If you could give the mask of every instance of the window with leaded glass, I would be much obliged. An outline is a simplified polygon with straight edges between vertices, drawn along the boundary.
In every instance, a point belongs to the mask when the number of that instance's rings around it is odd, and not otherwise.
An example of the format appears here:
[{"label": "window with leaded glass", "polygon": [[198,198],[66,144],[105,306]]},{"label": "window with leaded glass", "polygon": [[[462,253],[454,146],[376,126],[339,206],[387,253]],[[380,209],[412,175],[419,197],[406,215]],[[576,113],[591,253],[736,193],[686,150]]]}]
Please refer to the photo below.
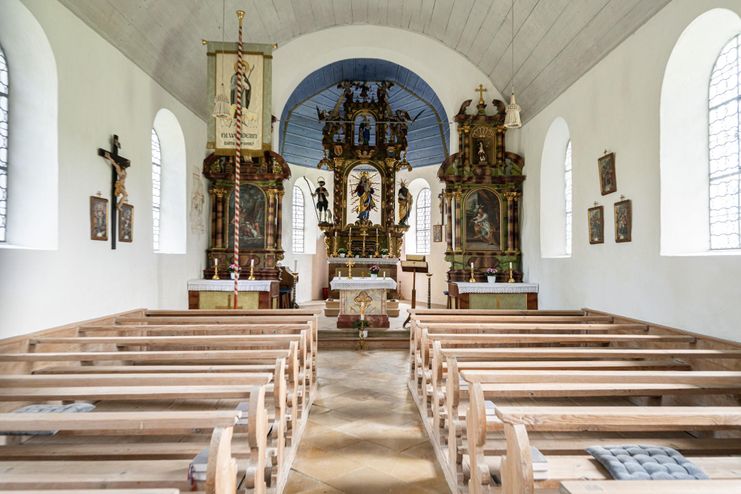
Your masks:
[{"label": "window with leaded glass", "polygon": [[299,254],[303,254],[305,250],[305,212],[304,195],[302,191],[298,186],[294,185],[293,189],[292,212],[292,245],[293,253]]},{"label": "window with leaded glass", "polygon": [[431,212],[431,189],[425,188],[419,192],[416,203],[416,249],[418,254],[430,254],[430,249]]},{"label": "window with leaded glass", "polygon": [[161,195],[161,178],[162,174],[161,161],[161,153],[160,140],[155,130],[152,128],[151,137],[152,165],[152,210],[153,246],[154,251],[160,251],[160,246]]}]

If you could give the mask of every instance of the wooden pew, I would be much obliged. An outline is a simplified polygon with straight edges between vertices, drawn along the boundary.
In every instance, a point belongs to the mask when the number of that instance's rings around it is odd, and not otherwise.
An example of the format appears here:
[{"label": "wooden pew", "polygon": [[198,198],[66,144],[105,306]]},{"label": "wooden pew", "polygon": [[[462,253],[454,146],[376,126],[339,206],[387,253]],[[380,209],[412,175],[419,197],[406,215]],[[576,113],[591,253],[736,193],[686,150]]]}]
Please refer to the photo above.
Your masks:
[{"label": "wooden pew", "polygon": [[[485,399],[496,401],[500,398],[521,398],[525,397],[542,399],[555,398],[598,397],[661,397],[669,395],[693,394],[698,395],[732,395],[741,393],[741,373],[708,373],[688,371],[684,372],[644,371],[627,372],[617,371],[561,371],[552,373],[540,371],[495,371],[488,373],[467,371],[461,374],[469,384],[469,391],[474,384]],[[457,438],[459,431],[451,424],[448,436],[448,448],[450,465],[460,464],[461,455]],[[469,392],[469,412],[473,403]],[[448,413],[458,413],[452,409]]]},{"label": "wooden pew", "polygon": [[[602,431],[703,431],[736,430],[741,428],[741,407],[497,407],[495,419],[485,414],[480,386],[477,382],[473,387],[468,418],[468,441],[472,464],[469,493],[487,492],[491,480],[481,475],[486,463],[480,450],[483,445],[487,431],[492,428],[503,429],[507,443],[506,455],[501,464],[502,493],[507,494],[523,494],[534,493],[537,488],[557,488],[562,480],[570,480],[577,476],[582,480],[603,480],[607,477],[589,456],[558,456],[549,458],[549,479],[542,481],[533,481],[533,474],[529,433],[535,431],[559,432]],[[741,475],[741,457],[694,457],[693,461],[713,478],[722,479],[739,479]],[[674,481],[679,488],[684,481]],[[611,481],[624,484],[627,482]]]},{"label": "wooden pew", "polygon": [[[231,445],[234,426],[241,415],[240,411],[204,411],[177,412],[169,411],[139,412],[102,412],[83,414],[56,414],[52,413],[24,414],[0,414],[0,421],[4,430],[21,432],[54,430],[67,431],[157,431],[165,429],[214,429],[209,449],[209,463],[203,488],[207,494],[234,494],[237,486],[237,464],[231,453]],[[188,480],[188,460],[102,461],[12,461],[0,460],[0,489],[30,490],[37,489],[90,489],[110,487],[128,488],[133,487],[191,489],[191,484]],[[246,482],[257,493],[265,493],[263,457],[257,454],[246,470]],[[267,423],[255,417],[256,436],[265,438]],[[265,396],[258,393],[253,396],[255,410],[260,408],[259,399]],[[255,448],[259,449],[261,445],[256,443]]]}]

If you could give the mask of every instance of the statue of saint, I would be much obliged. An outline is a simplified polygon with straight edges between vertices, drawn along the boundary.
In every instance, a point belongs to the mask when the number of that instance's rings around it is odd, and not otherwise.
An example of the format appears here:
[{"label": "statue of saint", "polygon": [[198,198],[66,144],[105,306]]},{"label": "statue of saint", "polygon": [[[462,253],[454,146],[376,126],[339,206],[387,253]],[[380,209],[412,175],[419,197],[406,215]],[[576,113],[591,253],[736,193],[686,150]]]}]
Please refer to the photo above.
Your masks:
[{"label": "statue of saint", "polygon": [[376,209],[376,205],[373,196],[375,192],[371,182],[370,177],[367,172],[362,172],[360,176],[359,181],[355,188],[354,193],[358,199],[358,204],[356,208],[358,215],[358,219],[362,221],[369,221],[369,216],[371,211]]},{"label": "statue of saint", "polygon": [[399,210],[399,225],[406,225],[411,212],[413,201],[412,195],[407,186],[406,182],[402,179],[397,197]]},{"label": "statue of saint", "polygon": [[486,163],[487,161],[487,156],[485,151],[483,142],[479,140],[478,145],[478,159],[479,163]]},{"label": "statue of saint", "polygon": [[319,186],[315,190],[312,194],[312,197],[316,197],[316,206],[318,213],[320,223],[327,222],[328,220],[328,208],[329,204],[328,197],[328,191],[325,187],[325,182],[321,177],[318,181]]}]

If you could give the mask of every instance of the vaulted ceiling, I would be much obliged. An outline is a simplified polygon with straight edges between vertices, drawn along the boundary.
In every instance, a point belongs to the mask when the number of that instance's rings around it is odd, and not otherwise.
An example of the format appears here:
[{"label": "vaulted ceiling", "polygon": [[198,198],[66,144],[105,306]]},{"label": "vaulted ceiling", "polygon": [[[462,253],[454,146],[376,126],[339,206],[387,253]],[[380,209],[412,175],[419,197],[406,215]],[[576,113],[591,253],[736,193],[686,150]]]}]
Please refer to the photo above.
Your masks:
[{"label": "vaulted ceiling", "polygon": [[[512,65],[510,53],[512,16],[511,0],[225,0],[227,16],[225,39],[236,39],[236,24],[232,13],[240,7],[248,12],[247,41],[284,43],[304,34],[339,25],[356,24],[372,24],[400,28],[429,36],[457,51],[486,73],[502,94],[508,94],[512,79]],[[536,114],[671,0],[516,0],[514,11],[514,82],[525,119]],[[149,74],[183,103],[205,119],[210,113],[206,99],[205,56],[200,39],[221,40],[223,0],[59,0]]]}]

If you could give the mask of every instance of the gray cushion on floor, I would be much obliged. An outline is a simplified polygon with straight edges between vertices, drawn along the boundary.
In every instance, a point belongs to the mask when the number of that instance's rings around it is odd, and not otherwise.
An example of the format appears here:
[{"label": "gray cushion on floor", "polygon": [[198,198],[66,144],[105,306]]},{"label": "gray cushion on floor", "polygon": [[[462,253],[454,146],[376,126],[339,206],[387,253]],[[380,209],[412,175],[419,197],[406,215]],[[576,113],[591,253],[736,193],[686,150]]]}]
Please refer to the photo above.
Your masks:
[{"label": "gray cushion on floor", "polygon": [[[95,405],[88,403],[74,403],[65,405],[37,404],[28,405],[14,410],[13,413],[82,413],[89,412],[95,409]],[[0,435],[17,436],[50,436],[56,434],[58,431],[34,431],[6,432],[0,431]]]},{"label": "gray cushion on floor", "polygon": [[615,480],[683,480],[708,479],[707,475],[698,467],[675,450],[671,448],[646,445],[621,445],[619,446],[599,446],[589,447],[586,451],[590,454],[606,468]]}]

